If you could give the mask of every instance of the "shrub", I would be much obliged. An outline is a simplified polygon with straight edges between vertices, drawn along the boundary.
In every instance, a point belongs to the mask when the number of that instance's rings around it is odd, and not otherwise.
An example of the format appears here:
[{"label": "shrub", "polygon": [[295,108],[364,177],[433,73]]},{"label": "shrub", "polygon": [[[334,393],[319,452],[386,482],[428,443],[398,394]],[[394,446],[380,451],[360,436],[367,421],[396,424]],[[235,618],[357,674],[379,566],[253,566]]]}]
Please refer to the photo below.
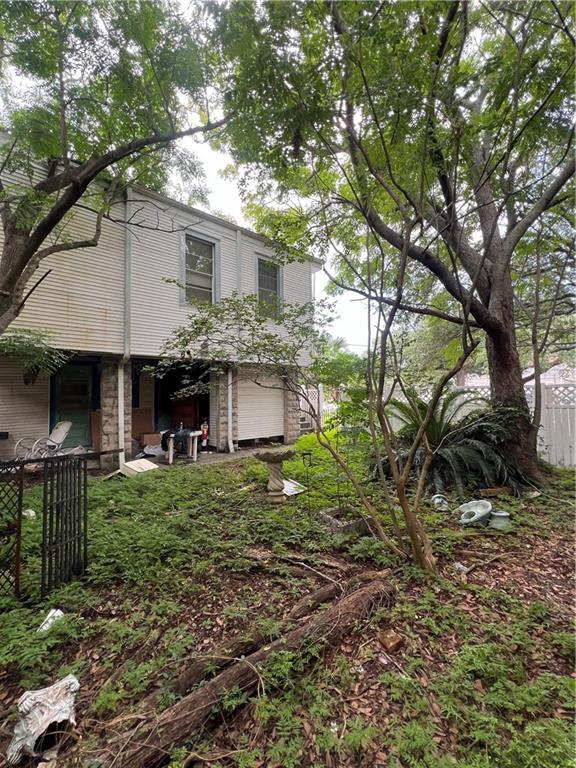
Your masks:
[{"label": "shrub", "polygon": [[[466,485],[478,487],[489,487],[497,485],[508,485],[517,491],[526,480],[506,450],[505,445],[513,436],[514,423],[519,413],[514,408],[502,407],[477,409],[461,417],[462,412],[475,398],[462,399],[462,392],[453,391],[447,394],[438,402],[425,433],[427,442],[433,454],[427,481],[437,492],[453,486],[461,495]],[[428,403],[413,391],[408,391],[408,401],[392,400],[389,406],[391,413],[404,424],[396,433],[401,458],[406,456],[408,447],[413,441],[426,415]],[[413,468],[418,475],[422,469],[426,456],[426,449],[422,443],[416,454]]]}]

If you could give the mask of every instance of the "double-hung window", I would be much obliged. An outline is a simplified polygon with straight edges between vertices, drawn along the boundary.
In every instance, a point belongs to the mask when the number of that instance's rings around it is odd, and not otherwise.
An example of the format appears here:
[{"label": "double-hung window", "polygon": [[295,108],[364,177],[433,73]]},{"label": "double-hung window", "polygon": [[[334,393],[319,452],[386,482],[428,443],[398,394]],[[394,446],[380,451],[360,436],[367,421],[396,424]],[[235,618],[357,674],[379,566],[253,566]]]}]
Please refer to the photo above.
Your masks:
[{"label": "double-hung window", "polygon": [[277,306],[278,301],[280,294],[280,273],[278,265],[263,258],[258,258],[258,294],[259,302],[267,305],[273,308]]},{"label": "double-hung window", "polygon": [[185,283],[186,299],[192,301],[198,301],[204,303],[213,303],[214,249],[212,244],[189,235],[186,235]]}]

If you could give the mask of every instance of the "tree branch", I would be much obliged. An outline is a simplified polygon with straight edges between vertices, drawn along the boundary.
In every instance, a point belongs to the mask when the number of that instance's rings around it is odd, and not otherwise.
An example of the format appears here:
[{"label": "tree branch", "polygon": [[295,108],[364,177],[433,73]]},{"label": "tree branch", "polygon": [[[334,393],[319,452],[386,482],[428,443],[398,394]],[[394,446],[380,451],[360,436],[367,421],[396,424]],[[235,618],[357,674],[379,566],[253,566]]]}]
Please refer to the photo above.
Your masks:
[{"label": "tree branch", "polygon": [[509,258],[517,244],[529,228],[538,218],[545,211],[554,204],[554,200],[556,196],[573,175],[575,171],[575,162],[572,158],[566,164],[559,174],[549,186],[539,199],[527,212],[506,236],[503,244],[504,254]]}]

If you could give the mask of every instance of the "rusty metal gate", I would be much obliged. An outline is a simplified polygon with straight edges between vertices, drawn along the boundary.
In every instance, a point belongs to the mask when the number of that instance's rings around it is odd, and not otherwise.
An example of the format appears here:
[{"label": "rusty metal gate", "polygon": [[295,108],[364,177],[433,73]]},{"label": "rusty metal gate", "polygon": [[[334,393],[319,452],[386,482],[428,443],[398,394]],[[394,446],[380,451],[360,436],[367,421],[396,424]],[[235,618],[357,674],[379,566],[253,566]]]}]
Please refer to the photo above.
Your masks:
[{"label": "rusty metal gate", "polygon": [[0,596],[14,595],[20,598],[20,574],[21,560],[20,556],[21,536],[23,480],[23,465],[17,462],[0,463]]},{"label": "rusty metal gate", "polygon": [[61,456],[44,459],[44,484],[41,591],[42,595],[77,576],[82,576],[87,566],[88,533],[87,528],[87,456]]}]

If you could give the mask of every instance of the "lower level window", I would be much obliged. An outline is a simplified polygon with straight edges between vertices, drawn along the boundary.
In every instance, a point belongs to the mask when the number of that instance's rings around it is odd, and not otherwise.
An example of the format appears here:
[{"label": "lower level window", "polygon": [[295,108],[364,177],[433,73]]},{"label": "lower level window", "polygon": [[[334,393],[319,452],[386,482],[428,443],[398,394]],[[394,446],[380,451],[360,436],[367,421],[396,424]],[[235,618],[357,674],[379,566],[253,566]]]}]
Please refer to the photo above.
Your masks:
[{"label": "lower level window", "polygon": [[186,245],[185,282],[186,298],[191,301],[206,303],[213,303],[213,283],[214,261],[213,245],[204,241],[191,236],[186,236]]}]

